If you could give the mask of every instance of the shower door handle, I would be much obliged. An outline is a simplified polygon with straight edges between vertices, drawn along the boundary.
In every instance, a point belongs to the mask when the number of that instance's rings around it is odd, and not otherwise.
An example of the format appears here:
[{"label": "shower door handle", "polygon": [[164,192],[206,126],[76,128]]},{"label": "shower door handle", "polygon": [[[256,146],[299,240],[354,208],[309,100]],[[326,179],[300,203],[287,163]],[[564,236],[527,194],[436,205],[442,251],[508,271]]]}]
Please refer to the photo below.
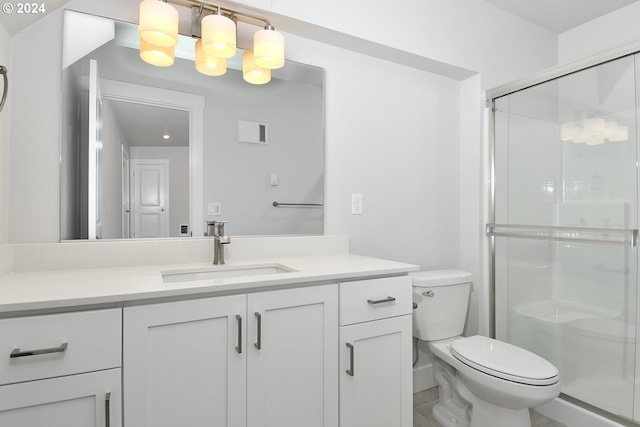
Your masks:
[{"label": "shower door handle", "polygon": [[492,237],[517,238],[536,240],[564,242],[572,242],[590,244],[596,244],[616,246],[638,247],[639,243],[639,229],[626,229],[604,228],[550,226],[511,224],[500,224],[490,223],[486,225],[486,235]]}]

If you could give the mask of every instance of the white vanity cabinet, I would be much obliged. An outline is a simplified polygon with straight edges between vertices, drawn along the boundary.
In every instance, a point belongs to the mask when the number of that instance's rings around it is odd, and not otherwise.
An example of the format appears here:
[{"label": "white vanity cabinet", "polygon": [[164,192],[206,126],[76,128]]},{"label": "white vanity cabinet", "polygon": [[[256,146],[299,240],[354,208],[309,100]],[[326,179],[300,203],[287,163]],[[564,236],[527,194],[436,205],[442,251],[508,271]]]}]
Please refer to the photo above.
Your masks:
[{"label": "white vanity cabinet", "polygon": [[155,427],[182,425],[274,427],[301,426],[336,427],[338,414],[337,389],[337,331],[338,305],[337,284],[299,288],[129,307],[124,308],[124,421],[126,426]]},{"label": "white vanity cabinet", "polygon": [[39,426],[43,425],[73,427],[121,427],[121,309],[116,309],[102,310],[0,319],[0,426]]},{"label": "white vanity cabinet", "polygon": [[287,290],[248,294],[248,308],[247,383],[248,427],[336,427],[338,423],[338,363],[336,355],[338,351],[338,285],[322,285]]},{"label": "white vanity cabinet", "polygon": [[412,314],[411,280],[408,276],[401,276],[340,283],[340,427],[410,427],[412,423]]},{"label": "white vanity cabinet", "polygon": [[211,426],[244,426],[246,418],[246,347],[245,343],[246,295],[238,295],[128,307],[124,308],[123,325],[123,360],[124,420],[125,426],[140,427]]}]

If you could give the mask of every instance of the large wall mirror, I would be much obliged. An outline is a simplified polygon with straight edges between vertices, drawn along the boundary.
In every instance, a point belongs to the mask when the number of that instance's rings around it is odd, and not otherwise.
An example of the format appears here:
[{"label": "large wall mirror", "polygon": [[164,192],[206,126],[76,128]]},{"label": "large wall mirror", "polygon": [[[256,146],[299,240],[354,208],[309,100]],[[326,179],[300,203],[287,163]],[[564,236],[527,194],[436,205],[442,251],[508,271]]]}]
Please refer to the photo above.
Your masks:
[{"label": "large wall mirror", "polygon": [[252,85],[243,80],[240,61],[229,61],[226,75],[217,77],[205,76],[195,70],[193,59],[194,38],[181,36],[173,66],[155,68],[139,58],[137,25],[65,10],[64,17],[61,148],[61,240],[204,236],[206,221],[228,221],[226,232],[233,235],[323,234],[324,132],[324,71],[316,67],[288,61],[283,69],[273,71],[272,80],[265,85]]}]

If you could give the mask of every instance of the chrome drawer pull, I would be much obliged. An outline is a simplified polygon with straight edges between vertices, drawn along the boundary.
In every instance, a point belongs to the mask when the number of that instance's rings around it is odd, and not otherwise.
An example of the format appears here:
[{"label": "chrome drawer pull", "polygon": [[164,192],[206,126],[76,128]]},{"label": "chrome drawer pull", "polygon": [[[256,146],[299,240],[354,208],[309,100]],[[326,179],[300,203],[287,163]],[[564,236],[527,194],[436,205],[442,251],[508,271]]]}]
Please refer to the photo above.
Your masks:
[{"label": "chrome drawer pull", "polygon": [[68,344],[64,343],[58,347],[43,349],[24,351],[22,351],[18,348],[14,349],[10,354],[10,358],[17,358],[21,357],[41,355],[45,354],[58,353],[63,353],[66,351]]},{"label": "chrome drawer pull", "polygon": [[110,427],[110,402],[111,394],[109,391],[105,396],[105,427]]},{"label": "chrome drawer pull", "polygon": [[393,297],[390,296],[385,299],[378,300],[374,300],[368,299],[367,302],[371,305],[373,305],[391,302],[393,302],[397,300]]},{"label": "chrome drawer pull", "polygon": [[350,352],[350,368],[346,370],[347,374],[353,377],[354,375],[354,346],[350,343],[346,343],[346,346],[349,348]]},{"label": "chrome drawer pull", "polygon": [[259,312],[255,312],[255,316],[257,317],[257,342],[253,344],[255,345],[256,349],[261,350],[261,346],[262,328],[262,322],[261,315]]},{"label": "chrome drawer pull", "polygon": [[238,344],[236,347],[236,350],[238,354],[242,354],[242,318],[240,315],[236,315],[237,324],[238,330],[238,336],[237,340]]}]

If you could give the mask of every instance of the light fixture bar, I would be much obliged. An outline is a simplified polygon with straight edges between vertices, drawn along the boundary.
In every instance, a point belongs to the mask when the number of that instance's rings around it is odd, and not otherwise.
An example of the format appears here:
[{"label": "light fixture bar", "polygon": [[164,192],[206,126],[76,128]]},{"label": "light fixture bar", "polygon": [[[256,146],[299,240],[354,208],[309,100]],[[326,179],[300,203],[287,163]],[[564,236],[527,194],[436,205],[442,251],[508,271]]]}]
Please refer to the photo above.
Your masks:
[{"label": "light fixture bar", "polygon": [[204,9],[214,13],[220,13],[232,19],[236,19],[242,22],[254,25],[257,23],[264,28],[274,29],[274,28],[270,21],[265,17],[260,16],[234,10],[203,1],[195,0],[171,0],[167,3],[171,3],[192,8],[192,37],[201,37],[201,28],[200,21],[203,16]]}]

